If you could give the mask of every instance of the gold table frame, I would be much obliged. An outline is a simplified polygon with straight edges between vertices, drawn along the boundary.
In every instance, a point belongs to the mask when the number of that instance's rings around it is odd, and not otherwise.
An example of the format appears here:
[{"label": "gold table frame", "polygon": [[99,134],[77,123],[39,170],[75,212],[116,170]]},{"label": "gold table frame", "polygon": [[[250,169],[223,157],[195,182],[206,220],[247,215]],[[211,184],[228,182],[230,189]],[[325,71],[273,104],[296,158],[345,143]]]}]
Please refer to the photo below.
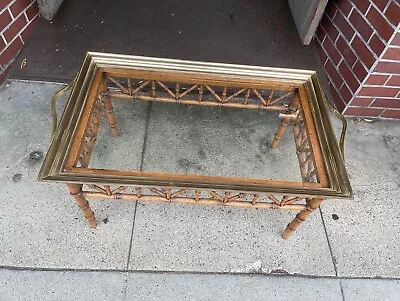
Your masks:
[{"label": "gold table frame", "polygon": [[[337,143],[323,95],[315,72],[311,71],[199,62],[145,57],[89,52],[85,58],[39,174],[39,180],[66,183],[71,194],[87,219],[90,227],[96,227],[96,220],[86,197],[218,205],[254,208],[287,209],[300,211],[282,233],[285,239],[327,198],[352,198],[352,192],[344,164],[343,156]],[[113,136],[118,135],[117,123],[112,106],[112,98],[121,98],[129,100],[152,101],[198,105],[279,111],[282,119],[271,146],[276,148],[287,126],[292,125],[302,181],[298,182],[150,172],[95,169],[88,167],[93,147],[96,141],[102,115],[106,115]]]}]

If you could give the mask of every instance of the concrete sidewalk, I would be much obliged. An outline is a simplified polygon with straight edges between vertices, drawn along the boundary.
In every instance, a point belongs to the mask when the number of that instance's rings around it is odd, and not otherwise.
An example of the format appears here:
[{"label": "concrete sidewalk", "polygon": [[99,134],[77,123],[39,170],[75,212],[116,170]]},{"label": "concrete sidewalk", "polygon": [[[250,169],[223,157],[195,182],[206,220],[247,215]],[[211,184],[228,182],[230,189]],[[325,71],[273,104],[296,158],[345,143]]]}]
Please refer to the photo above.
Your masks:
[{"label": "concrete sidewalk", "polygon": [[[107,200],[92,200],[91,204],[100,224],[95,230],[88,229],[85,221],[63,185],[37,183],[36,178],[50,139],[50,125],[49,102],[52,94],[62,86],[57,84],[19,81],[9,81],[0,88],[0,155],[0,229],[0,292],[0,300],[26,300],[17,294],[26,294],[28,300],[43,296],[59,300],[86,298],[121,299],[135,297],[171,300],[184,298],[205,300],[214,299],[259,299],[270,296],[277,300],[297,300],[301,291],[303,300],[397,300],[400,274],[399,216],[400,174],[400,123],[388,121],[364,122],[349,121],[349,130],[346,142],[346,163],[355,196],[351,201],[329,200],[287,241],[281,239],[280,234],[284,227],[294,216],[294,212],[255,210]],[[132,104],[133,120],[141,125],[149,109],[146,103]],[[149,137],[150,146],[147,166],[152,167],[151,157],[157,156],[157,143],[163,143],[161,137]],[[249,150],[260,147],[256,130],[247,143]],[[159,124],[161,116],[155,113],[149,116],[149,127]],[[189,159],[201,166],[204,159],[200,153],[193,153]],[[145,131],[144,125],[136,127],[136,139],[140,140]],[[132,141],[132,154],[141,149],[141,144]],[[116,114],[123,113],[116,104]],[[178,128],[178,124],[171,122],[169,126]],[[69,287],[77,287],[71,293]]]},{"label": "concrete sidewalk", "polygon": [[1,300],[63,300],[67,301],[74,300],[108,300],[112,301],[133,300],[232,300],[248,301],[257,300],[294,301],[300,300],[305,301],[323,300],[328,301],[346,300],[357,301],[378,301],[398,300],[398,293],[400,289],[400,281],[396,280],[308,278],[304,277],[284,276],[207,274],[199,274],[124,272],[45,271],[7,270],[2,269],[0,273],[0,280]]}]

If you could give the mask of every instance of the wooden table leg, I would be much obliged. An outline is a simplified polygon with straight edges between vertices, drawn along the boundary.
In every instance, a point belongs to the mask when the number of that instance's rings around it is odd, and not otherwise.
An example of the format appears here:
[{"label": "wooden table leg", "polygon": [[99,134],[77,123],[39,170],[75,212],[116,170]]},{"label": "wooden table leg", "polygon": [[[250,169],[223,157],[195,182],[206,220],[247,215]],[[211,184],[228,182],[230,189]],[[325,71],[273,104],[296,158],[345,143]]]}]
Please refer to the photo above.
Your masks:
[{"label": "wooden table leg", "polygon": [[298,109],[299,105],[299,98],[298,93],[296,93],[290,102],[289,107],[289,111],[286,112],[282,118],[280,125],[278,128],[271,146],[272,148],[276,148],[277,147],[282,136],[287,126],[291,121],[291,119],[295,117],[292,113],[293,113]]},{"label": "wooden table leg", "polygon": [[280,125],[275,135],[274,139],[272,143],[272,148],[276,148],[278,145],[279,141],[281,138],[287,126],[290,122],[290,117],[283,117],[281,121]]},{"label": "wooden table leg", "polygon": [[82,185],[80,184],[67,184],[69,190],[71,195],[74,197],[76,203],[81,210],[88,222],[89,228],[95,228],[97,224],[95,216],[89,205],[89,203],[86,199],[82,194]]},{"label": "wooden table leg", "polygon": [[115,137],[116,136],[118,135],[118,131],[117,127],[116,120],[113,110],[112,101],[111,103],[111,98],[108,94],[103,97],[103,102],[106,114],[111,131],[111,135]]},{"label": "wooden table leg", "polygon": [[99,89],[101,100],[103,104],[104,109],[106,113],[107,118],[111,131],[111,135],[115,137],[116,136],[118,135],[118,131],[117,126],[115,115],[113,111],[113,108],[111,98],[107,84],[105,80],[103,80],[101,84]]},{"label": "wooden table leg", "polygon": [[282,234],[282,238],[287,239],[301,224],[301,223],[308,219],[308,218],[315,209],[317,209],[322,202],[324,198],[313,198],[307,200],[307,208],[299,212],[293,220],[294,221],[290,222]]}]

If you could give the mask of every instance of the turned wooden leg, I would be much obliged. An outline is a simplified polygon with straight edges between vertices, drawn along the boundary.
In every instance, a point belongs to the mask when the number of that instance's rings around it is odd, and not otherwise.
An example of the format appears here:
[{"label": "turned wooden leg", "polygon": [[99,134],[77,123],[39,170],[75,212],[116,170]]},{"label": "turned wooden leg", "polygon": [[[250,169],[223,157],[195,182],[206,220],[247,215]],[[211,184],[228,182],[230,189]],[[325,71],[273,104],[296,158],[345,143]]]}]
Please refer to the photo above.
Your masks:
[{"label": "turned wooden leg", "polygon": [[95,216],[89,205],[89,203],[86,199],[82,194],[82,185],[78,184],[67,184],[69,190],[71,195],[74,197],[76,203],[81,210],[88,222],[89,228],[95,228],[97,224]]},{"label": "turned wooden leg", "polygon": [[307,199],[307,208],[299,212],[293,220],[294,221],[290,222],[282,234],[283,239],[287,239],[301,224],[303,222],[310,216],[313,211],[319,207],[323,200],[322,198],[315,198],[311,199]]},{"label": "turned wooden leg", "polygon": [[104,79],[100,84],[99,91],[99,95],[103,104],[104,109],[106,113],[107,118],[111,131],[111,135],[115,137],[116,136],[118,135],[118,131],[117,126],[115,115],[113,111],[112,101],[111,100],[111,96],[109,95],[109,91],[106,80]]},{"label": "turned wooden leg", "polygon": [[108,93],[106,94],[105,94],[102,100],[103,100],[103,103],[106,114],[111,131],[111,135],[115,137],[116,136],[118,135],[118,132],[116,120],[113,110],[112,101],[111,103],[111,98]]},{"label": "turned wooden leg", "polygon": [[274,148],[276,148],[277,147],[280,140],[287,126],[290,122],[290,117],[283,117],[281,121],[280,125],[276,133],[271,147]]}]

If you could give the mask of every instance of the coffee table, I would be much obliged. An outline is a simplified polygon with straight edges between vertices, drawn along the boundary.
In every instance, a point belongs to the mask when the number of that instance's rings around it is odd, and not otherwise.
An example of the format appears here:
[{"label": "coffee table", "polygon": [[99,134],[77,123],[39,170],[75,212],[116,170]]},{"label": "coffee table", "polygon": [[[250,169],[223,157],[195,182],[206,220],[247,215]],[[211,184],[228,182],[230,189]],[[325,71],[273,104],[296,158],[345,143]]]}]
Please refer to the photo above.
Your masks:
[{"label": "coffee table", "polygon": [[[343,154],[338,144],[331,124],[329,112],[315,72],[310,71],[188,61],[90,52],[86,56],[50,145],[39,175],[39,180],[65,183],[92,229],[96,226],[96,219],[86,198],[95,198],[227,206],[249,208],[286,209],[299,211],[283,232],[282,236],[286,239],[326,199],[352,198],[352,192],[344,164]],[[238,110],[251,109],[274,113],[273,117],[282,119],[270,145],[271,149],[279,149],[279,143],[288,125],[292,128],[294,148],[298,163],[299,180],[279,179],[280,171],[275,171],[273,176],[264,178],[238,177],[190,173],[180,173],[92,167],[90,164],[103,116],[108,120],[110,138],[117,137],[120,131],[136,131],[131,128],[119,128],[119,122],[114,113],[112,102],[116,99],[124,99],[126,104],[132,101],[147,102],[159,102],[214,107],[218,110],[233,108]],[[281,165],[285,167],[285,158]],[[269,159],[266,154],[264,161]]]}]

